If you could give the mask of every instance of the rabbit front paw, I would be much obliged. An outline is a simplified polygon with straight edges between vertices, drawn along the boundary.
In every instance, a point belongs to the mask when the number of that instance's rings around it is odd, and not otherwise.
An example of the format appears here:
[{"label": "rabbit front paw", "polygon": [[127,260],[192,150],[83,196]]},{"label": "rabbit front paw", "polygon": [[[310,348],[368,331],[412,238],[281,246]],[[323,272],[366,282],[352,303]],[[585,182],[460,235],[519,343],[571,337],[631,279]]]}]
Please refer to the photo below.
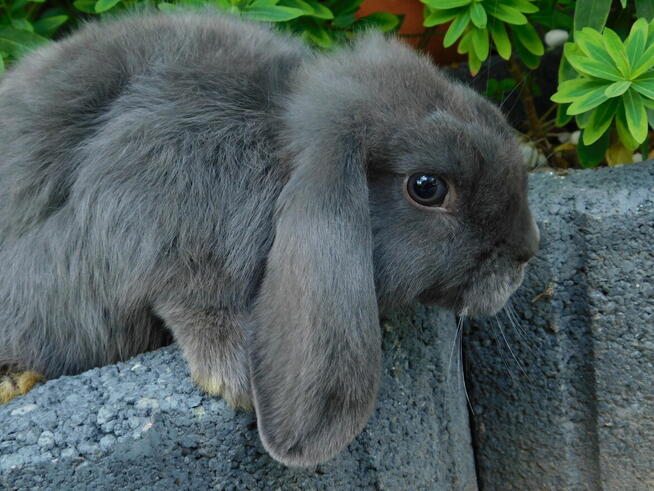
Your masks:
[{"label": "rabbit front paw", "polygon": [[234,376],[228,377],[221,373],[209,373],[205,370],[195,370],[191,369],[191,376],[193,380],[202,390],[211,395],[216,395],[220,396],[234,409],[239,408],[248,411],[252,411],[252,403],[247,378]]},{"label": "rabbit front paw", "polygon": [[45,381],[45,377],[40,373],[33,371],[24,371],[22,372],[8,373],[4,375],[0,376],[0,404],[7,403],[17,396],[22,395],[28,392],[38,383]]}]

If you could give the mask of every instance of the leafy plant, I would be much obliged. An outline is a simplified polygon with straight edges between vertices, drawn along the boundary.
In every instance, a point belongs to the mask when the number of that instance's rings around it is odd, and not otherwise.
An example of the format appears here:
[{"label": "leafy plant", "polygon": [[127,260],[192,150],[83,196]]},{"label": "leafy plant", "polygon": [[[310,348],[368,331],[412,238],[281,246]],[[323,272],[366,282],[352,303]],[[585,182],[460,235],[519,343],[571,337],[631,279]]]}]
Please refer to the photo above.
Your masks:
[{"label": "leafy plant", "polygon": [[633,151],[646,140],[648,133],[648,115],[650,125],[654,126],[654,70],[654,24],[639,18],[633,25],[624,43],[612,29],[605,27],[601,33],[591,28],[585,28],[575,34],[575,43],[566,43],[564,50],[565,58],[577,73],[577,77],[561,83],[552,100],[559,103],[567,103],[567,114],[575,117],[577,124],[582,130],[583,147],[589,147],[597,143],[593,158],[580,152],[581,165],[592,166],[599,164],[596,155],[605,153],[608,149],[609,140],[607,132],[614,125],[620,143],[626,148]]},{"label": "leafy plant", "polygon": [[62,8],[56,7],[47,8],[43,0],[30,1],[26,0],[0,0],[0,73],[4,70],[5,64],[17,59],[29,51],[42,44],[47,43],[48,38],[52,37],[57,30],[68,21],[69,17]]},{"label": "leafy plant", "polygon": [[27,52],[57,36],[66,27],[74,28],[78,21],[96,16],[112,15],[138,6],[154,6],[163,11],[187,10],[191,8],[215,8],[256,21],[274,22],[281,29],[291,31],[305,38],[309,43],[322,48],[328,48],[352,37],[365,28],[374,27],[383,31],[393,31],[400,26],[402,19],[392,13],[378,12],[361,18],[356,15],[363,0],[329,0],[320,2],[316,0],[125,0],[74,0],[71,5],[68,0],[0,0],[0,73],[6,64],[12,63]]},{"label": "leafy plant", "polygon": [[528,20],[525,14],[535,13],[539,10],[532,0],[421,0],[425,5],[424,26],[430,27],[450,22],[443,44],[447,48],[459,40],[457,48],[459,53],[468,55],[468,62],[470,70],[473,75],[479,71],[482,62],[488,58],[492,42],[499,55],[505,60],[509,60],[514,49],[526,67],[534,68],[538,66],[540,57],[544,54],[544,48],[539,35],[533,25]]}]

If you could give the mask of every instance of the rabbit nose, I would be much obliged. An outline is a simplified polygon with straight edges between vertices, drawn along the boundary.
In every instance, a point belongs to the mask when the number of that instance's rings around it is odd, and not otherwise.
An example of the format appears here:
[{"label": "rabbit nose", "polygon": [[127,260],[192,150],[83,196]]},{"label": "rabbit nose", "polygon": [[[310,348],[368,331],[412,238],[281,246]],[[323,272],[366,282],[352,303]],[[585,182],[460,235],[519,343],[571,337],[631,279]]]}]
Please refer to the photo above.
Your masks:
[{"label": "rabbit nose", "polygon": [[524,233],[523,241],[518,248],[517,246],[515,252],[516,254],[516,260],[521,263],[526,263],[535,255],[538,249],[540,240],[540,231],[534,219],[530,216],[530,221],[527,229]]}]

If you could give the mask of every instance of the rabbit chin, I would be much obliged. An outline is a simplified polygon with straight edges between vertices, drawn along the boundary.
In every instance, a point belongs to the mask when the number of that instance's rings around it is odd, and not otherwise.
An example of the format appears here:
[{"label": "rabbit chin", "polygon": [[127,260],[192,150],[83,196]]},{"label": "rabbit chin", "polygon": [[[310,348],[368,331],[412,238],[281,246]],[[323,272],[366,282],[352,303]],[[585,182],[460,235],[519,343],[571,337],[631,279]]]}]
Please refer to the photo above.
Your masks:
[{"label": "rabbit chin", "polygon": [[510,271],[502,273],[492,273],[484,274],[478,271],[473,274],[471,279],[465,285],[446,290],[436,287],[426,290],[418,298],[421,303],[434,304],[454,310],[457,314],[463,317],[475,317],[493,315],[500,311],[522,282],[525,267],[521,265]]}]

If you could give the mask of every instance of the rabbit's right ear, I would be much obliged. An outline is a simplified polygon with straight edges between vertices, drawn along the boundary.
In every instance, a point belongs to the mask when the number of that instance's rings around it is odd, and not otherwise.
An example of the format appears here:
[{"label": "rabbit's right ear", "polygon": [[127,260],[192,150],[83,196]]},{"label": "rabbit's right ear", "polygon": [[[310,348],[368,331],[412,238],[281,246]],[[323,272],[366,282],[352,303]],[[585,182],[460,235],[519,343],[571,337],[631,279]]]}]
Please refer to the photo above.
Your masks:
[{"label": "rabbit's right ear", "polygon": [[278,200],[275,237],[268,259],[266,273],[254,311],[252,336],[250,348],[252,389],[260,436],[266,450],[277,460],[287,465],[308,466],[325,461],[342,449],[360,432],[373,411],[380,376],[381,338],[373,276],[372,245],[367,183],[362,146],[341,141],[311,149],[304,148],[296,159],[292,173]]}]

